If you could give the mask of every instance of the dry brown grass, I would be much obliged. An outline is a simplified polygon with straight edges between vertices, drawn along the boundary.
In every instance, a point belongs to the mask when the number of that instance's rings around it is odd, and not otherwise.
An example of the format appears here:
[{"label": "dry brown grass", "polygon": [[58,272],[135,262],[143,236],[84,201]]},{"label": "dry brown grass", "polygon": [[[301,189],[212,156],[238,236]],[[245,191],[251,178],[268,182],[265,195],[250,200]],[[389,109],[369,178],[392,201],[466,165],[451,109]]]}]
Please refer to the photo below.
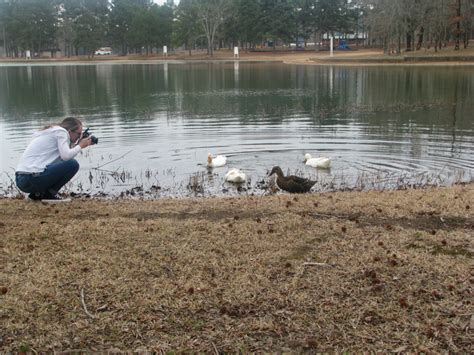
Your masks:
[{"label": "dry brown grass", "polygon": [[0,351],[137,350],[209,352],[228,351],[342,352],[381,351],[473,353],[473,273],[474,183],[469,185],[421,190],[354,192],[256,197],[142,201],[74,201],[70,204],[51,206],[19,200],[1,199],[0,246]]}]

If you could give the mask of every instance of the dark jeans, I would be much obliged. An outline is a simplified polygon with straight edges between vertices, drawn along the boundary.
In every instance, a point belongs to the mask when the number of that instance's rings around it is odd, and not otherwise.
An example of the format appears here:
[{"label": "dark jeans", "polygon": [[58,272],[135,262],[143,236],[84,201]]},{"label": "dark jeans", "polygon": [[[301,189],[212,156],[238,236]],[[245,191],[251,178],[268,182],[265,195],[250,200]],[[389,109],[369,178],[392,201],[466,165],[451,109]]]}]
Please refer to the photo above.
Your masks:
[{"label": "dark jeans", "polygon": [[28,193],[38,194],[41,196],[56,195],[63,186],[72,179],[79,169],[79,163],[74,159],[66,161],[62,161],[49,165],[42,173],[34,174],[16,174],[16,184],[21,191]]}]

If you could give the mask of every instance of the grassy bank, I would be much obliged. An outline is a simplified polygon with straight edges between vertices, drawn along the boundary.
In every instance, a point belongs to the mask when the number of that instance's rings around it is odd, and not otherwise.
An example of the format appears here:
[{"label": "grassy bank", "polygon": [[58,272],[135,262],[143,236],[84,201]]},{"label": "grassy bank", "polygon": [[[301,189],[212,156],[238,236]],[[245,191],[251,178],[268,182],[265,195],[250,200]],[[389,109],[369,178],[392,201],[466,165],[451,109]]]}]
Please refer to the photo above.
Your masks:
[{"label": "grassy bank", "polygon": [[421,190],[353,192],[218,199],[172,199],[149,201],[79,201],[55,206],[10,199],[1,199],[0,244],[0,351],[128,350],[243,351],[372,351],[473,352],[473,272],[474,184]]}]

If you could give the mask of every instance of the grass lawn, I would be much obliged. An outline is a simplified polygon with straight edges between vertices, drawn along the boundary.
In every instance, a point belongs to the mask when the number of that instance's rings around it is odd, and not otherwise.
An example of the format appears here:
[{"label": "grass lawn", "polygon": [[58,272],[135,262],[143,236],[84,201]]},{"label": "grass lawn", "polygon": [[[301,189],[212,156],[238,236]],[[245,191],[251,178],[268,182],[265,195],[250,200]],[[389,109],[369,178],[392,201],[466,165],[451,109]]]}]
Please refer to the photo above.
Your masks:
[{"label": "grass lawn", "polygon": [[53,206],[13,199],[0,199],[0,352],[90,351],[111,351],[268,352],[377,352],[438,352],[473,353],[474,310],[473,287],[474,183],[446,188],[295,195],[281,194],[272,196],[198,199],[165,199],[150,201],[114,200],[75,200],[71,203]]}]

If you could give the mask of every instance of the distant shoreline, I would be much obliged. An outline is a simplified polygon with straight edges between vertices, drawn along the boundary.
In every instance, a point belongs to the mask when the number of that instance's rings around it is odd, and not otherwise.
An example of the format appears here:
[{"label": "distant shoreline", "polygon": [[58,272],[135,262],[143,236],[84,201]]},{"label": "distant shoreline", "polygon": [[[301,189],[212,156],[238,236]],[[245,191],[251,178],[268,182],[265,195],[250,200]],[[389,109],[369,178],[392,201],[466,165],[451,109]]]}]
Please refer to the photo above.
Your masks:
[{"label": "distant shoreline", "polygon": [[405,52],[399,55],[385,55],[382,50],[366,49],[360,49],[345,51],[334,51],[333,58],[328,51],[317,52],[308,50],[299,52],[281,51],[252,52],[240,51],[240,58],[234,58],[232,52],[228,50],[217,50],[211,58],[203,51],[196,51],[190,56],[185,52],[174,53],[166,57],[156,54],[147,56],[141,55],[115,56],[96,56],[89,59],[85,56],[50,58],[27,60],[23,58],[14,59],[10,58],[0,58],[0,65],[5,64],[40,65],[48,65],[57,63],[84,64],[100,64],[109,63],[124,64],[161,63],[166,62],[170,63],[223,62],[263,63],[267,62],[303,65],[421,65],[441,65],[451,66],[464,65],[469,66],[474,65],[474,48],[463,49],[456,51],[450,48],[446,48],[436,53],[426,50],[422,50],[414,52]]}]

